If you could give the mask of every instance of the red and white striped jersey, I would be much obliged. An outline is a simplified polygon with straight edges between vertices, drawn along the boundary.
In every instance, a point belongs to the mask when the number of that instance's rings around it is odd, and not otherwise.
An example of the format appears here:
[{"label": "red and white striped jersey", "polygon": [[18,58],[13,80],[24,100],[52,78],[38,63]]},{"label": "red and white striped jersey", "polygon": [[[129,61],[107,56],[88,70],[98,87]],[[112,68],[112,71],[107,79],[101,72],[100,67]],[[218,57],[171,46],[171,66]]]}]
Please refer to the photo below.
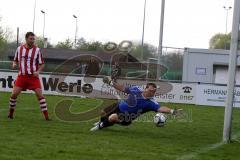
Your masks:
[{"label": "red and white striped jersey", "polygon": [[32,48],[28,48],[24,45],[22,45],[18,47],[15,53],[14,60],[14,61],[18,62],[19,68],[19,75],[31,75],[38,70],[38,65],[43,64],[44,64],[44,60],[43,59],[41,51],[40,53],[40,48],[36,47],[35,44]]}]

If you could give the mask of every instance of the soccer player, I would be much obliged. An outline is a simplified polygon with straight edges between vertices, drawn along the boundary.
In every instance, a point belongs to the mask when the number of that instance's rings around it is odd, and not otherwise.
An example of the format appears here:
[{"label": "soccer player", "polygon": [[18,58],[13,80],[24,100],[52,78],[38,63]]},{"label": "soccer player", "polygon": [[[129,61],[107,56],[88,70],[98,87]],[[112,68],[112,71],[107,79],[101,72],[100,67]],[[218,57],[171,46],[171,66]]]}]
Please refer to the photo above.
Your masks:
[{"label": "soccer player", "polygon": [[8,117],[9,119],[13,119],[14,112],[16,107],[17,99],[18,95],[23,91],[28,89],[34,91],[39,102],[41,110],[46,120],[50,120],[48,115],[46,99],[44,97],[42,93],[41,86],[39,78],[39,73],[43,70],[44,66],[44,62],[40,48],[34,45],[35,39],[35,34],[31,32],[27,32],[25,36],[26,44],[19,46],[16,51],[15,54],[12,66],[14,68],[19,67],[19,70],[18,75],[13,88],[11,96],[9,100],[9,112]]},{"label": "soccer player", "polygon": [[163,113],[169,113],[175,115],[181,114],[182,110],[183,109],[171,109],[167,107],[162,106],[153,98],[155,94],[157,87],[155,83],[147,83],[146,87],[143,91],[139,86],[126,87],[122,85],[117,83],[116,81],[112,81],[110,77],[106,77],[102,80],[106,83],[112,85],[115,89],[123,92],[127,94],[128,94],[128,96],[126,100],[122,100],[104,109],[101,116],[100,121],[94,124],[95,126],[89,131],[94,131],[105,128],[111,126],[115,124],[118,124],[126,126],[131,124],[133,120],[140,116],[140,115],[150,111],[158,112]]}]

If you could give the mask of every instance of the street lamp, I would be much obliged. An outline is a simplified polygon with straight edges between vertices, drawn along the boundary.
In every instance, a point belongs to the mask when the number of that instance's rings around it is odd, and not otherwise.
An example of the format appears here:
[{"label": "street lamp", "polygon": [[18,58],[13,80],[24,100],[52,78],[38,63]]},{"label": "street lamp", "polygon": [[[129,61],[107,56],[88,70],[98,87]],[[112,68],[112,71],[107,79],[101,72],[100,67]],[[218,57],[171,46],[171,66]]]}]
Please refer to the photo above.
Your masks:
[{"label": "street lamp", "polygon": [[35,30],[35,23],[36,9],[36,5],[37,1],[36,3],[37,0],[35,0],[34,3],[34,7],[33,20],[33,34]]},{"label": "street lamp", "polygon": [[77,19],[78,17],[76,15],[72,15],[74,16],[72,17],[76,19],[76,23],[75,36],[75,41],[74,39],[75,44],[75,48],[76,48],[77,38],[77,28],[78,30]]},{"label": "street lamp", "polygon": [[142,31],[142,39],[141,48],[142,46],[141,51],[141,59],[143,62],[144,51],[143,53],[144,49],[144,41],[145,27],[145,23],[146,9],[146,0],[144,2],[144,11],[143,20],[143,24],[142,28],[143,26]]},{"label": "street lamp", "polygon": [[45,34],[44,36],[45,30],[45,16],[46,12],[42,10],[41,11],[42,15],[43,13],[43,39],[45,38]]},{"label": "street lamp", "polygon": [[[229,10],[233,9],[232,8],[231,6],[228,7],[224,6],[223,7],[226,12],[226,22],[225,26],[226,24],[225,34],[227,37],[228,27],[228,18]],[[225,49],[227,49],[227,38],[225,38]]]},{"label": "street lamp", "polygon": [[232,8],[231,6],[228,7],[224,6],[223,7],[226,12],[226,27],[225,34],[227,34],[228,26],[228,18],[229,10],[233,9]]}]

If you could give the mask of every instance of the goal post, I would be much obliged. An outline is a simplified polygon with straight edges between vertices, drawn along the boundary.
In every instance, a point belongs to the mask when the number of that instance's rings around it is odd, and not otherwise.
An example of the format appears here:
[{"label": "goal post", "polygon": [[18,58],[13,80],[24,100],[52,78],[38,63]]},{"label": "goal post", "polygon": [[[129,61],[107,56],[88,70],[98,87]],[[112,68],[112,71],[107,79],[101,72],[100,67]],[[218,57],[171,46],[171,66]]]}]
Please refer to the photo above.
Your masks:
[{"label": "goal post", "polygon": [[232,114],[234,99],[234,89],[235,85],[236,69],[237,62],[238,44],[239,32],[240,12],[240,1],[238,0],[234,0],[233,22],[232,24],[231,43],[230,54],[229,59],[228,76],[227,93],[227,97],[225,105],[224,128],[223,126],[223,142],[225,143],[229,143],[231,139],[231,132],[232,118]]}]

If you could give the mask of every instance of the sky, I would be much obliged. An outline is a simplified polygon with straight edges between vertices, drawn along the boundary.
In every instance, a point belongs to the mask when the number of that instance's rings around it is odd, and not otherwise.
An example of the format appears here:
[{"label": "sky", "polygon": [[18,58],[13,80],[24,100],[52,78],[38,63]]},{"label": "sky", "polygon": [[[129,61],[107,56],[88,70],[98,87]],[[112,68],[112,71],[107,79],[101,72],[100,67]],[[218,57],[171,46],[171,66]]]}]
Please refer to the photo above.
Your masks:
[{"label": "sky", "polygon": [[[36,0],[36,12],[34,30],[38,37],[43,35],[43,14],[39,11],[43,10],[46,12],[45,31],[45,35],[51,43],[55,44],[68,38],[74,41],[76,22],[72,15],[78,16],[78,27],[77,38],[83,37],[88,40],[93,41],[99,40],[104,42],[113,41],[119,43],[123,40],[141,41],[142,35],[143,13],[144,0]],[[226,27],[226,12],[222,6],[233,6],[233,0],[166,0],[165,5],[165,18],[164,25],[163,46],[185,48],[183,47],[196,48],[208,48],[209,44],[209,40],[215,33],[225,33]],[[0,0],[0,18],[1,16],[0,26],[8,28],[16,35],[16,28],[20,27],[20,35],[22,38],[26,31],[33,31],[34,4],[34,0]],[[161,9],[161,0],[147,0],[146,10],[145,33],[145,37],[144,41],[157,46],[159,38],[160,15]],[[229,10],[228,26],[228,31],[231,31],[233,9]]]}]

